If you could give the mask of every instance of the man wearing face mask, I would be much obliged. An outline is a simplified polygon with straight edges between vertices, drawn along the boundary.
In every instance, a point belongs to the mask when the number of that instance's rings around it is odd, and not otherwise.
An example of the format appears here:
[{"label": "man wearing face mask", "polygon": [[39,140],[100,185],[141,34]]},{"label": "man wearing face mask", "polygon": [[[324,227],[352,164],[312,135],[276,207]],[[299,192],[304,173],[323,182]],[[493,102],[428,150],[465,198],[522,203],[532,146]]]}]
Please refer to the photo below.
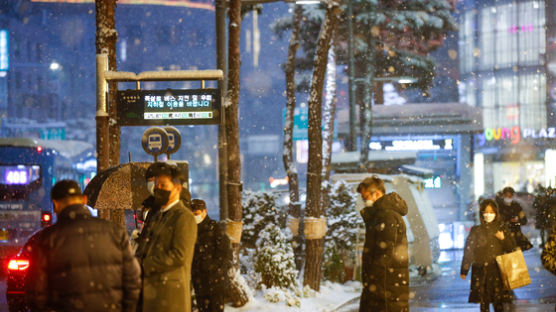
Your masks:
[{"label": "man wearing face mask", "polygon": [[144,241],[138,248],[136,254],[142,264],[144,276],[142,298],[142,311],[154,312],[159,311],[170,312],[177,311],[182,312],[191,310],[190,284],[191,268],[197,232],[197,225],[194,217],[190,210],[185,208],[179,196],[182,190],[182,178],[176,166],[167,165],[161,166],[155,176],[155,186],[153,192],[153,203],[160,208],[159,212],[153,215],[152,223],[144,234]]},{"label": "man wearing face mask", "polygon": [[515,190],[511,187],[505,187],[502,191],[502,196],[497,199],[501,217],[508,227],[512,234],[517,245],[523,251],[531,249],[533,246],[521,230],[521,226],[527,224],[527,218],[520,204],[514,200]]},{"label": "man wearing face mask", "polygon": [[160,169],[168,165],[164,163],[160,162],[155,162],[148,167],[145,174],[146,185],[150,195],[142,202],[142,206],[139,217],[143,222],[143,224],[140,232],[135,239],[137,249],[144,245],[145,235],[148,231],[148,229],[152,222],[153,216],[160,210],[160,206],[155,204],[154,191],[155,176],[159,173]]},{"label": "man wearing face mask", "polygon": [[378,176],[374,175],[365,179],[360,183],[357,189],[365,203],[365,207],[360,212],[364,220],[366,229],[362,263],[362,281],[363,287],[360,302],[359,312],[383,311],[396,312],[409,311],[409,290],[408,245],[406,234],[406,227],[403,217],[409,211],[406,202],[396,193],[385,194],[384,182]]},{"label": "man wearing face mask", "polygon": [[196,243],[192,269],[192,281],[195,292],[197,307],[200,312],[216,312],[224,310],[225,296],[228,285],[228,271],[231,267],[232,261],[232,252],[229,240],[227,236],[221,229],[218,223],[207,215],[206,203],[200,199],[192,199],[191,209],[198,225],[198,238]]},{"label": "man wearing face mask", "polygon": [[[160,205],[155,202],[154,192],[155,182],[155,178],[162,168],[166,168],[169,164],[162,162],[155,162],[148,167],[145,174],[146,184],[148,190],[151,195],[142,202],[142,206],[139,217],[143,222],[143,224],[140,232],[135,239],[136,246],[140,246],[144,243],[145,235],[148,231],[154,217],[160,209]],[[186,208],[190,207],[191,196],[187,188],[183,187],[179,197]]]}]

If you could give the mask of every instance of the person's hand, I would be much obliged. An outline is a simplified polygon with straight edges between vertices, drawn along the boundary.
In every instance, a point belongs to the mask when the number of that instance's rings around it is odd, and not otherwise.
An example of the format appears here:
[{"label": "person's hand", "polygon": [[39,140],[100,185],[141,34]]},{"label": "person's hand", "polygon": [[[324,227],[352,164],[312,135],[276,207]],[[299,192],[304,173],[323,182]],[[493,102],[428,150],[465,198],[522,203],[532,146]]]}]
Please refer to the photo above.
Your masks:
[{"label": "person's hand", "polygon": [[497,239],[498,238],[500,240],[504,240],[504,233],[502,231],[498,231],[495,235]]},{"label": "person's hand", "polygon": [[518,222],[519,220],[517,216],[516,216],[512,218],[511,221],[512,222]]},{"label": "person's hand", "polygon": [[462,280],[465,280],[466,279],[466,275],[462,274],[460,276]]}]

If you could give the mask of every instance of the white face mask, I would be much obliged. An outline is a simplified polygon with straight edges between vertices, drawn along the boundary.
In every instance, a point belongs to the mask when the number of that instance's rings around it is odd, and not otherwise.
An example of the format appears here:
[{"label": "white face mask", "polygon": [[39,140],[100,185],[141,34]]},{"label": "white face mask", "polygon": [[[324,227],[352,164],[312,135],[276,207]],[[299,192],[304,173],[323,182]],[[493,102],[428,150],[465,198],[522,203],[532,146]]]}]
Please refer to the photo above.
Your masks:
[{"label": "white face mask", "polygon": [[489,223],[493,221],[495,219],[496,215],[495,213],[485,213],[484,212],[483,217],[485,221],[485,222]]},{"label": "white face mask", "polygon": [[510,205],[512,201],[512,198],[504,198],[504,201],[506,205]]},{"label": "white face mask", "polygon": [[194,215],[195,220],[197,224],[200,224],[204,219],[203,215],[201,214],[199,215]]},{"label": "white face mask", "polygon": [[147,184],[147,188],[150,194],[153,195],[154,195],[154,188],[155,184],[154,181],[148,181]]},{"label": "white face mask", "polygon": [[372,207],[374,203],[373,200],[369,199],[365,201],[365,207]]}]

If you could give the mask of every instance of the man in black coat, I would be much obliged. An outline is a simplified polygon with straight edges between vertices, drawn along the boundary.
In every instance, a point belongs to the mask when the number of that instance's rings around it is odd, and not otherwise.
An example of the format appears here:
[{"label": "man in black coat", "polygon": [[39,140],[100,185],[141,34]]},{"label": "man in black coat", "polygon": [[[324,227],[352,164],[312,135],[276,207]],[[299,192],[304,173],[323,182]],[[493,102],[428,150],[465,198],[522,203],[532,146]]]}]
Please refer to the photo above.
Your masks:
[{"label": "man in black coat", "polygon": [[36,242],[31,246],[30,265],[25,284],[27,299],[32,311],[135,311],[140,289],[140,268],[131,250],[127,233],[124,228],[110,222],[92,217],[85,204],[87,199],[81,192],[79,185],[75,181],[61,180],[52,188],[51,197],[57,217],[57,223],[38,232]]},{"label": "man in black coat", "polygon": [[362,197],[366,205],[360,212],[364,220],[366,229],[362,263],[362,282],[363,286],[359,312],[376,312],[389,311],[402,312],[409,311],[409,282],[408,243],[406,235],[406,227],[403,217],[409,211],[406,202],[396,193],[385,194],[384,182],[375,175],[365,179],[359,184],[357,191]]},{"label": "man in black coat", "polygon": [[225,233],[221,230],[218,223],[207,215],[206,205],[204,201],[199,199],[193,199],[191,208],[198,225],[198,232],[192,268],[192,279],[196,297],[197,306],[200,312],[215,312],[224,310],[225,296],[228,283],[227,273],[231,266],[232,257],[232,253],[229,240]]},{"label": "man in black coat", "polygon": [[502,196],[497,198],[497,203],[499,207],[501,217],[508,227],[517,245],[523,251],[531,249],[533,246],[521,230],[521,226],[527,224],[527,218],[521,206],[514,198],[515,190],[511,187],[505,187],[502,192]]}]

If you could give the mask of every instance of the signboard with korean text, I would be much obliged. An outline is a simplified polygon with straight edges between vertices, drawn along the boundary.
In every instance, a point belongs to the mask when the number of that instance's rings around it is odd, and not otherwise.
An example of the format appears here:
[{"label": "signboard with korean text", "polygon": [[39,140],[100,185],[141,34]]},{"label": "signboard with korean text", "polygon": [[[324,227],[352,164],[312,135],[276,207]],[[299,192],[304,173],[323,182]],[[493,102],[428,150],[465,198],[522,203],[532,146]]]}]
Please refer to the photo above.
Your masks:
[{"label": "signboard with korean text", "polygon": [[183,125],[216,124],[220,124],[220,113],[221,101],[219,89],[189,89],[183,90],[169,89],[167,90],[132,90],[118,91],[117,98],[117,106],[118,124],[124,126],[172,125]]}]

